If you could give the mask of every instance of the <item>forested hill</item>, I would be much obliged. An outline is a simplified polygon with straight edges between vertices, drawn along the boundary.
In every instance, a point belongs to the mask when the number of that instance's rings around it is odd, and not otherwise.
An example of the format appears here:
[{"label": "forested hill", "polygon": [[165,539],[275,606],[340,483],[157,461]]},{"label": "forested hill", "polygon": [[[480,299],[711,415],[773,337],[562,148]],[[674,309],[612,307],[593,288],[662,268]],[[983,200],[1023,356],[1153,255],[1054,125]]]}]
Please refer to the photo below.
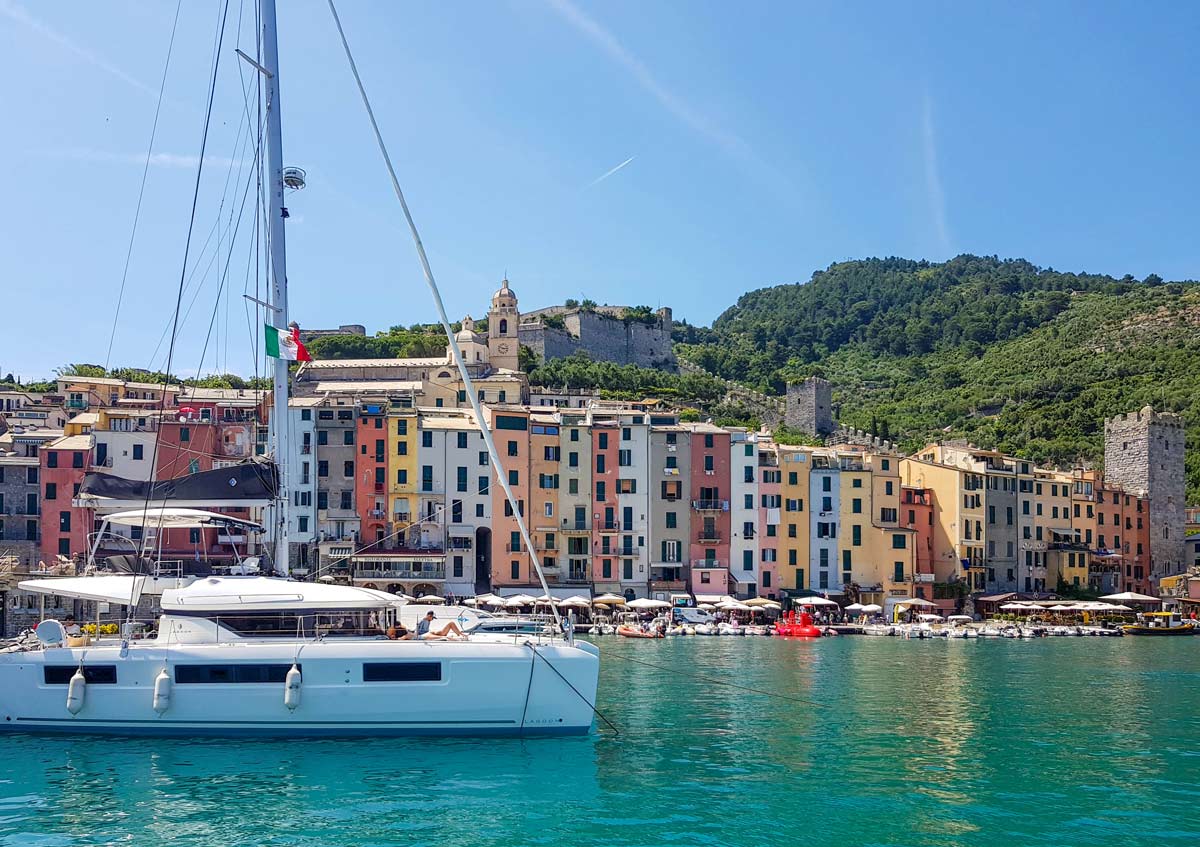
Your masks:
[{"label": "forested hill", "polygon": [[1194,282],[1168,283],[1153,275],[1143,280],[1045,270],[1022,260],[961,256],[942,264],[891,258],[837,263],[805,283],[748,291],[709,328],[676,326],[677,353],[713,372],[770,393],[780,393],[786,380],[818,373],[833,381],[841,421],[865,429],[884,429],[911,448],[933,437],[961,437],[1040,461],[1066,463],[1081,459],[1100,460],[1104,416],[1145,406],[1184,413],[1188,423],[1190,497],[1200,500],[1200,459],[1195,459],[1200,413],[1192,399],[1200,395],[1200,286]]}]

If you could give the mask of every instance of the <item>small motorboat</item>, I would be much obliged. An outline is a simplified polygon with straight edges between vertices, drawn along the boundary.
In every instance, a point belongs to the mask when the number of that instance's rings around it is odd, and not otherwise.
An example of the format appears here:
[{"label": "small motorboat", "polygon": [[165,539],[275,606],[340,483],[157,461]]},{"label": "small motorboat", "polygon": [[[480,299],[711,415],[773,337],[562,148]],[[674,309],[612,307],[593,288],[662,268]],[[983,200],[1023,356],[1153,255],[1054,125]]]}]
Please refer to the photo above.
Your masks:
[{"label": "small motorboat", "polygon": [[790,610],[785,617],[776,622],[776,634],[781,636],[790,637],[815,638],[827,634],[822,629],[814,625],[812,616],[808,611],[801,611],[798,615],[794,610]]},{"label": "small motorboat", "polygon": [[617,628],[617,635],[629,638],[637,638],[648,639],[663,638],[664,636],[660,631],[642,631],[640,628],[622,625]]},{"label": "small motorboat", "polygon": [[1185,621],[1178,612],[1163,612],[1146,612],[1138,623],[1122,626],[1123,631],[1129,635],[1162,636],[1180,636],[1191,635],[1196,632],[1196,623],[1192,621]]}]

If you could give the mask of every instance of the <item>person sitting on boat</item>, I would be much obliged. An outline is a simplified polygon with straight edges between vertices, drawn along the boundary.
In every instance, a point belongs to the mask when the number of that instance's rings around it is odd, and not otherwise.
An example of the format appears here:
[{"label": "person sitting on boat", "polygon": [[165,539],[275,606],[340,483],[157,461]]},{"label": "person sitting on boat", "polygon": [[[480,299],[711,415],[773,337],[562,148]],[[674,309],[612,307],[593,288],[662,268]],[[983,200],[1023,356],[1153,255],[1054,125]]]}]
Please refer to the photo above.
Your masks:
[{"label": "person sitting on boat", "polygon": [[456,622],[450,621],[443,627],[439,630],[435,631],[430,630],[432,623],[435,618],[435,613],[431,610],[417,623],[416,637],[419,639],[444,638],[453,633],[454,635],[461,636],[466,635]]},{"label": "person sitting on boat", "polygon": [[415,637],[413,633],[406,628],[403,624],[395,623],[388,628],[386,632],[387,637],[392,640],[411,640]]},{"label": "person sitting on boat", "polygon": [[82,635],[82,631],[75,619],[73,615],[67,615],[63,622],[64,633],[68,636],[78,636]]}]

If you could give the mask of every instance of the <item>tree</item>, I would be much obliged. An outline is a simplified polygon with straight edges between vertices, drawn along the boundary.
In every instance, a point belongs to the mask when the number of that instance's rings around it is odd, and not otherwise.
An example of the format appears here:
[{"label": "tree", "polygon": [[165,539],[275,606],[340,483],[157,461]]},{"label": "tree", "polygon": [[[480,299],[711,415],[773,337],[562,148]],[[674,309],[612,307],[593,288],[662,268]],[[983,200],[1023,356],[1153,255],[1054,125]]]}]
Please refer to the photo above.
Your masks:
[{"label": "tree", "polygon": [[579,307],[579,301],[575,299],[571,298],[567,298],[564,302],[565,308],[570,309],[574,309]]},{"label": "tree", "polygon": [[60,377],[73,377],[102,378],[108,376],[108,372],[104,367],[96,365],[79,363],[81,364],[68,364],[54,370],[54,373]]},{"label": "tree", "polygon": [[580,310],[584,312],[595,312],[598,304],[595,301],[585,297],[579,305]]},{"label": "tree", "polygon": [[525,345],[520,345],[518,353],[518,367],[522,372],[529,373],[535,370],[541,361],[540,358],[533,349]]}]

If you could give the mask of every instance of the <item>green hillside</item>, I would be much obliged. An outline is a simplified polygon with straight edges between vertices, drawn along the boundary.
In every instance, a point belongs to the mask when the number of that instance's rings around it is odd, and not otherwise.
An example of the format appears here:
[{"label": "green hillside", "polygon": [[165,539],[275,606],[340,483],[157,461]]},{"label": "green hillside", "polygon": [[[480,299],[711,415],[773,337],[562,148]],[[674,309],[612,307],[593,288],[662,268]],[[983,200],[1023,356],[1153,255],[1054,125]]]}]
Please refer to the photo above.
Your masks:
[{"label": "green hillside", "polygon": [[1103,417],[1147,405],[1184,414],[1188,427],[1189,502],[1200,501],[1200,456],[1195,452],[1200,410],[1192,401],[1200,387],[1200,286],[1193,282],[1165,283],[1154,275],[1145,280],[1062,273],[1020,262],[964,255],[942,265],[890,258],[835,264],[805,284],[779,286],[746,293],[708,329],[681,325],[676,331],[677,353],[715,373],[776,394],[787,380],[818,373],[832,381],[842,423],[887,434],[911,449],[932,438],[964,438],[1041,462],[1067,464],[1082,459],[1098,462],[1102,456]]}]

